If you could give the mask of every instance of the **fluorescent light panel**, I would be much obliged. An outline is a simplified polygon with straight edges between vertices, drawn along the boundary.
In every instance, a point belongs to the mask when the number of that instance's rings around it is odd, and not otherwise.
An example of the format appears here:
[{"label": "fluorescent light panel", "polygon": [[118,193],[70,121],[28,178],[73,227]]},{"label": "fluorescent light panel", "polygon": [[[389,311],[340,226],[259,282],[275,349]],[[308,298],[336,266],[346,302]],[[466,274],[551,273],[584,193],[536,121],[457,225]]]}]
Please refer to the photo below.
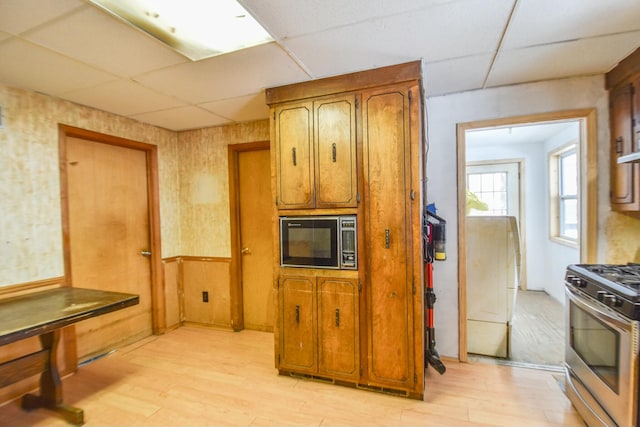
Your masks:
[{"label": "fluorescent light panel", "polygon": [[154,37],[194,61],[274,41],[268,32],[235,0],[90,0],[95,5]]}]

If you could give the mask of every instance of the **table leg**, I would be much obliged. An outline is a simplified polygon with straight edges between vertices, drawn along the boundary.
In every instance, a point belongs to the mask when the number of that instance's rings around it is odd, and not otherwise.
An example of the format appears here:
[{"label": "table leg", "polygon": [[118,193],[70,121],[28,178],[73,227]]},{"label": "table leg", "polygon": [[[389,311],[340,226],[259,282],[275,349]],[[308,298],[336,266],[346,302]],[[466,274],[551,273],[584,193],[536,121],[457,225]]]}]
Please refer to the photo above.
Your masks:
[{"label": "table leg", "polygon": [[83,410],[63,404],[62,399],[62,385],[57,366],[57,349],[60,336],[60,330],[54,331],[40,335],[40,339],[43,349],[48,350],[49,354],[48,361],[46,368],[41,374],[40,381],[40,395],[26,394],[22,399],[22,408],[26,410],[33,410],[39,408],[44,408],[52,410],[60,414],[64,419],[73,424],[80,425],[84,424],[84,415]]}]

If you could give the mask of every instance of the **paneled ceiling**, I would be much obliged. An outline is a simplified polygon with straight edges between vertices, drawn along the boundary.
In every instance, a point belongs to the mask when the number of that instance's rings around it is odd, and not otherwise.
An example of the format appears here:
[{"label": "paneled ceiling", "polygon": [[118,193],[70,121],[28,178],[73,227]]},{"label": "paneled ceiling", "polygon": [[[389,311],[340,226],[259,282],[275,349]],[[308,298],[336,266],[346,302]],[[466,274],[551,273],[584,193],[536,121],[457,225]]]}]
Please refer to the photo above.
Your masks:
[{"label": "paneled ceiling", "polygon": [[276,40],[272,43],[195,62],[189,60],[147,35],[131,27],[82,0],[0,0],[0,83],[36,91],[176,131],[266,118],[269,113],[263,99],[265,88],[422,59],[426,94],[431,96],[541,80],[605,73],[640,46],[640,0],[240,0]]}]

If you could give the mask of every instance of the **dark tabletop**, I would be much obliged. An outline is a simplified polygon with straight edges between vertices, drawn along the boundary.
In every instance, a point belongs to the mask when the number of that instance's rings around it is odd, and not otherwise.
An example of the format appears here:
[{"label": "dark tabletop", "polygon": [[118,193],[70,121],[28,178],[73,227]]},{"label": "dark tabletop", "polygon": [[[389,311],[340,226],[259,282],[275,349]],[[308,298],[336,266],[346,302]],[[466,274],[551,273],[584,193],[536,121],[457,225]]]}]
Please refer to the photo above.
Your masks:
[{"label": "dark tabletop", "polygon": [[138,304],[140,299],[137,295],[115,292],[69,287],[62,287],[4,299],[0,299],[0,346],[26,338],[49,332],[76,322],[131,306]]}]

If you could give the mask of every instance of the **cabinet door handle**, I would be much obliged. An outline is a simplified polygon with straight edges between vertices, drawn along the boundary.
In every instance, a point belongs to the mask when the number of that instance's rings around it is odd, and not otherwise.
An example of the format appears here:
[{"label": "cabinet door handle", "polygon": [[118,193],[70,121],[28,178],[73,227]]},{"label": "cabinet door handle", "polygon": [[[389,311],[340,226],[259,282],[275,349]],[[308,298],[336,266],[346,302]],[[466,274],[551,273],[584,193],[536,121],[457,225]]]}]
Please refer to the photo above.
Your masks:
[{"label": "cabinet door handle", "polygon": [[295,307],[295,320],[298,325],[300,322],[300,307],[301,306],[297,305]]},{"label": "cabinet door handle", "polygon": [[390,229],[385,229],[385,248],[390,248]]},{"label": "cabinet door handle", "polygon": [[616,153],[619,155],[621,155],[623,151],[622,147],[623,143],[623,137],[620,136],[615,140],[616,144]]},{"label": "cabinet door handle", "polygon": [[341,309],[337,308],[335,310],[335,323],[336,327],[339,327],[340,325],[340,310]]},{"label": "cabinet door handle", "polygon": [[296,147],[292,148],[292,161],[294,166],[298,165],[297,164],[296,151]]},{"label": "cabinet door handle", "polygon": [[337,160],[337,152],[336,143],[333,143],[332,146],[332,161],[335,163]]}]

